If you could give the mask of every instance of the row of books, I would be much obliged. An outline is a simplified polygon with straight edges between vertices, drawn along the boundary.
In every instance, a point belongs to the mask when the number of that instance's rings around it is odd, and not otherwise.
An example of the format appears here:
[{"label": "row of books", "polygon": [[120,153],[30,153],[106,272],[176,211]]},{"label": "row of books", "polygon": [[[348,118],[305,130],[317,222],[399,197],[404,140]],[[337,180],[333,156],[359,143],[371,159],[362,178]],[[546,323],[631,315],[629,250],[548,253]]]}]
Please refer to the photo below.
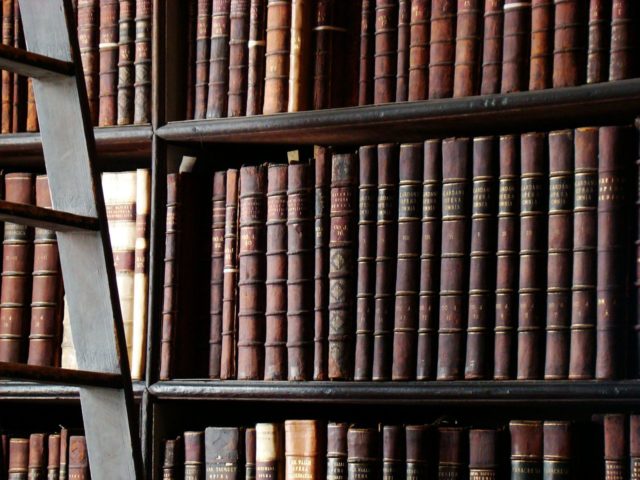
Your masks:
[{"label": "row of books", "polygon": [[[197,374],[191,359],[187,370],[173,366],[206,337],[201,333],[209,329],[209,373],[210,378],[253,380],[417,380],[498,379],[610,379],[637,374],[631,366],[635,341],[632,275],[636,194],[631,181],[637,142],[631,127],[598,127],[497,137],[453,138],[404,145],[386,144],[361,147],[357,153],[334,153],[318,147],[313,165],[307,162],[250,166],[213,173],[211,215],[211,230],[195,230],[186,218],[197,201],[192,198],[193,180],[187,172],[169,175],[161,379]],[[210,285],[207,326],[199,329],[184,308],[203,292],[202,287],[178,293],[186,276],[194,277],[185,255],[199,255],[201,243],[209,243],[212,261],[209,277],[198,277],[201,284]]]},{"label": "row of books", "polygon": [[345,2],[334,0],[223,0],[193,0],[189,5],[188,105],[186,116],[195,119],[278,113],[334,107],[445,98],[572,86],[631,78],[636,76],[639,12],[635,0],[571,0],[562,2],[503,0],[356,0]]},{"label": "row of books", "polygon": [[[0,286],[0,362],[25,362],[32,365],[77,368],[69,320],[69,312],[64,309],[64,291],[55,232],[5,222],[2,261],[2,278]],[[133,379],[144,378],[148,284],[148,231],[150,178],[148,169],[140,169],[136,171],[104,173],[102,179],[111,242],[114,256],[117,284]],[[35,205],[46,208],[52,207],[47,176],[28,173],[6,173],[4,177],[4,199],[11,202]]]},{"label": "row of books", "polygon": [[178,438],[164,441],[163,479],[170,480],[182,478],[193,480],[208,479],[322,479],[342,480],[456,479],[469,478],[473,480],[504,478],[533,480],[582,478],[597,479],[636,479],[640,463],[640,417],[636,415],[611,414],[580,424],[562,420],[514,420],[505,425],[477,428],[467,428],[456,423],[362,426],[307,420],[288,420],[283,423],[259,423],[250,428],[226,427],[209,427],[202,431],[188,431]]}]

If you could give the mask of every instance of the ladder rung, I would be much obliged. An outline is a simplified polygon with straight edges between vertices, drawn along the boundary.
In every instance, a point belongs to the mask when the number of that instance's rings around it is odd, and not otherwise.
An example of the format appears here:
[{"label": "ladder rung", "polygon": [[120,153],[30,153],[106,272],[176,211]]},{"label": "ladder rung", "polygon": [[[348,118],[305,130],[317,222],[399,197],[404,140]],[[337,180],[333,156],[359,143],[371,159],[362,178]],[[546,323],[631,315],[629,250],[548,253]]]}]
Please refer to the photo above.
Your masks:
[{"label": "ladder rung", "polygon": [[66,232],[69,231],[88,230],[95,231],[99,230],[99,223],[97,218],[77,215],[65,212],[24,204],[9,202],[4,200],[0,200],[0,221],[7,221],[28,226]]},{"label": "ladder rung", "polygon": [[54,384],[77,386],[90,386],[110,388],[123,388],[122,375],[109,373],[65,369],[53,367],[37,366],[16,363],[0,362],[0,377],[21,380],[25,380],[43,383]]},{"label": "ladder rung", "polygon": [[75,70],[73,63],[60,60],[30,52],[26,50],[0,44],[0,68],[5,69],[24,76],[36,78],[40,78],[50,76],[55,74],[69,76],[73,75]]}]

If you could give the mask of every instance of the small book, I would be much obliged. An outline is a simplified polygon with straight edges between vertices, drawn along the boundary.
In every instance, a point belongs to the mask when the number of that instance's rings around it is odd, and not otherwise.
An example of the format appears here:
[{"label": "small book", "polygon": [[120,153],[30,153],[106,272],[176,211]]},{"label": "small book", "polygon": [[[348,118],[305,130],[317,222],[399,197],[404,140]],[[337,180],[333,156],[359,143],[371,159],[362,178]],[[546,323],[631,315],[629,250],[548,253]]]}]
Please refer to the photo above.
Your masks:
[{"label": "small book", "polygon": [[404,426],[392,425],[385,425],[382,430],[382,478],[389,480],[403,480],[406,471],[405,436]]},{"label": "small book", "polygon": [[499,457],[498,432],[493,429],[471,429],[469,432],[469,480],[492,480],[496,479],[499,471]]},{"label": "small book", "polygon": [[29,440],[28,469],[28,479],[33,480],[45,480],[46,476],[46,463],[45,454],[46,450],[47,434],[35,433],[30,435]]},{"label": "small book", "polygon": [[347,434],[347,480],[374,480],[378,478],[379,472],[379,456],[378,433],[377,429],[371,428],[363,428],[349,427]]},{"label": "small book", "polygon": [[604,416],[604,478],[609,479],[626,479],[627,471],[627,417],[623,414],[609,414]]},{"label": "small book", "polygon": [[204,480],[204,436],[204,432],[200,431],[186,431],[183,436],[184,446],[184,480]]},{"label": "small book", "polygon": [[543,426],[543,478],[573,478],[572,457],[571,422],[565,421],[544,421]]},{"label": "small book", "polygon": [[23,438],[11,438],[9,443],[8,479],[12,480],[15,479],[27,479],[28,475],[29,447],[29,439]]},{"label": "small book", "polygon": [[510,421],[509,426],[511,437],[511,478],[515,479],[538,480],[542,480],[543,434],[543,426],[541,421]]},{"label": "small book", "polygon": [[315,420],[287,420],[284,425],[285,435],[285,480],[295,480],[303,478],[308,480],[321,479],[323,471],[322,459],[324,453],[323,444],[321,441],[320,430],[321,426],[319,421]]}]

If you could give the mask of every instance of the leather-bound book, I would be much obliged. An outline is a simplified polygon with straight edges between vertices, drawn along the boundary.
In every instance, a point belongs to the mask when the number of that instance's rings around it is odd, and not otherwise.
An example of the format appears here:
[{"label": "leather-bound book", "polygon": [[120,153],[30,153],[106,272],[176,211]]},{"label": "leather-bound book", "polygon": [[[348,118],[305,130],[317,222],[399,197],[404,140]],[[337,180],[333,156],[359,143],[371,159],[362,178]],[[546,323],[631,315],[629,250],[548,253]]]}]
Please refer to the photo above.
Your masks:
[{"label": "leather-bound book", "polygon": [[404,480],[406,471],[405,458],[406,460],[405,447],[405,432],[403,426],[393,425],[384,425],[382,432],[382,478],[390,480]]},{"label": "leather-bound book", "polygon": [[268,0],[267,7],[266,40],[265,66],[266,70],[265,80],[263,114],[286,112],[288,107],[288,90],[289,70],[291,14],[292,0]]},{"label": "leather-bound book", "polygon": [[135,0],[119,0],[119,19],[118,58],[117,125],[125,125],[133,123],[134,111],[134,77],[135,73],[134,69],[135,51]]},{"label": "leather-bound book", "polygon": [[449,479],[456,480],[465,477],[464,467],[466,466],[466,447],[465,430],[461,427],[452,427],[442,426],[438,428],[439,455],[438,460],[438,479]]},{"label": "leather-bound book", "polygon": [[397,219],[398,211],[397,207],[398,193],[398,147],[394,144],[380,144],[378,148],[378,186],[376,235],[377,239],[376,248],[376,276],[374,314],[374,342],[372,379],[382,381],[391,379],[392,350],[393,346],[393,321],[396,268],[397,244]]},{"label": "leather-bound book", "polygon": [[285,380],[287,376],[287,276],[287,178],[288,168],[286,164],[280,165],[270,165],[268,171],[266,241],[266,304],[265,317],[266,323],[265,346],[265,380]]},{"label": "leather-bound book", "polygon": [[227,101],[229,82],[229,62],[230,12],[231,0],[213,0],[211,10],[210,48],[207,103],[206,118],[219,118],[227,115]]},{"label": "leather-bound book", "polygon": [[360,37],[358,91],[358,105],[366,105],[373,103],[373,88],[374,66],[375,44],[375,14],[376,0],[362,0],[361,16]]},{"label": "leather-bound book", "polygon": [[323,469],[322,461],[324,452],[320,434],[320,422],[316,420],[289,420],[284,423],[285,437],[285,479],[290,480],[302,479],[315,480],[321,480]]},{"label": "leather-bound book", "polygon": [[498,206],[496,260],[496,291],[494,357],[494,380],[514,379],[516,342],[515,332],[518,320],[517,313],[518,251],[520,198],[519,176],[520,172],[519,145],[519,136],[515,135],[500,136]]},{"label": "leather-bound book", "polygon": [[[26,128],[27,107],[27,77],[15,73],[13,78],[12,115],[12,133],[24,132]],[[13,46],[24,50],[25,46],[24,34],[22,25],[21,14],[18,1],[14,1],[14,13]]]},{"label": "leather-bound book", "polygon": [[589,84],[602,82],[608,80],[610,35],[611,13],[612,13],[611,0],[590,0],[589,7],[587,56],[586,81]]},{"label": "leather-bound book", "polygon": [[543,426],[541,421],[514,421],[509,421],[509,428],[511,436],[511,480],[542,480],[543,434]]},{"label": "leather-bound book", "polygon": [[417,356],[417,336],[419,313],[420,259],[421,241],[423,155],[423,143],[400,145],[399,164],[397,259],[395,294],[394,336],[393,345],[392,380],[415,380],[415,368]]},{"label": "leather-bound book", "polygon": [[262,113],[264,89],[265,49],[266,44],[265,35],[266,13],[266,0],[250,0],[249,34],[248,51],[247,94],[247,100],[246,115],[256,115]]},{"label": "leather-bound book", "polygon": [[441,140],[428,140],[424,144],[422,222],[420,266],[420,281],[418,335],[416,374],[417,380],[429,380],[435,377],[437,357],[437,323],[440,256],[440,240],[441,168],[442,164],[441,155]]},{"label": "leather-bound book", "polygon": [[260,479],[271,480],[284,480],[284,445],[282,430],[282,425],[274,423],[257,423],[256,428],[256,477]]},{"label": "leather-bound book", "polygon": [[493,287],[495,283],[495,252],[496,248],[495,227],[496,186],[495,165],[497,157],[497,143],[495,137],[477,137],[473,143],[473,177],[472,192],[469,291],[467,321],[467,338],[465,368],[465,379],[485,379],[490,377],[491,365],[492,338],[491,331],[494,321],[493,317],[495,301]]},{"label": "leather-bound book", "polygon": [[[31,325],[29,336],[28,364],[42,366],[55,366],[58,360],[60,344],[62,285],[56,234],[54,231],[37,228],[35,232],[32,282]],[[45,208],[52,208],[48,180],[45,175],[38,175],[35,183],[36,205]]]},{"label": "leather-bound book", "polygon": [[335,65],[333,55],[337,43],[336,8],[335,0],[317,0],[316,9],[316,13],[314,21],[314,64],[313,87],[313,108],[317,110],[332,107],[332,97],[334,74],[333,75]]},{"label": "leather-bound book", "polygon": [[245,115],[246,110],[247,90],[248,55],[250,4],[250,0],[231,0],[230,10],[229,51],[229,82],[227,112],[229,117],[241,116]]},{"label": "leather-bound book", "polygon": [[375,0],[375,44],[374,69],[373,102],[376,104],[393,102],[395,98],[396,87],[397,41],[397,30],[398,0]]},{"label": "leather-bound book", "polygon": [[99,116],[98,126],[109,126],[117,124],[117,99],[118,77],[118,33],[119,0],[101,0],[99,10],[100,14],[99,33]]},{"label": "leather-bound book", "polygon": [[495,429],[473,429],[469,431],[469,480],[495,480],[500,470],[499,464],[497,439],[498,433]]},{"label": "leather-bound book", "polygon": [[208,96],[208,83],[210,56],[211,16],[212,0],[198,0],[197,12],[196,35],[196,55],[195,88],[195,102],[194,119],[202,119],[206,117]]},{"label": "leather-bound book", "polygon": [[363,380],[371,380],[373,361],[373,335],[375,304],[375,286],[376,282],[375,271],[376,241],[377,193],[377,146],[372,145],[359,148],[359,181],[358,185],[359,193],[358,240],[356,310],[356,342],[354,379],[358,381]]},{"label": "leather-bound book", "polygon": [[464,336],[466,329],[466,289],[469,269],[468,248],[468,206],[470,197],[469,180],[471,157],[471,143],[469,139],[444,139],[442,146],[442,216],[439,319],[437,380],[451,380],[463,378],[464,372]]},{"label": "leather-bound book", "polygon": [[245,480],[256,480],[256,428],[247,428],[245,431]]},{"label": "leather-bound book", "polygon": [[46,472],[46,462],[45,457],[47,435],[40,433],[35,433],[30,435],[29,439],[28,470],[28,478],[31,480],[43,480],[47,477]]},{"label": "leather-bound book", "polygon": [[573,478],[571,460],[572,462],[572,454],[571,423],[567,421],[544,421],[543,426],[543,477],[545,480],[568,479]]},{"label": "leather-bound book", "polygon": [[[9,362],[23,362],[26,355],[28,300],[31,296],[31,287],[32,281],[30,274],[33,264],[33,229],[25,226],[6,222],[4,226],[3,259],[2,265],[3,271],[2,275],[0,301],[0,361]],[[26,204],[34,204],[34,175],[27,173],[11,173],[5,175],[5,201]]]},{"label": "leather-bound book", "polygon": [[484,7],[484,21],[481,72],[480,91],[481,95],[499,93],[500,89],[502,62],[503,18],[503,8],[504,0],[486,0]]},{"label": "leather-bound book", "polygon": [[546,274],[546,254],[547,240],[546,229],[547,177],[546,138],[544,133],[529,133],[521,136],[521,178],[519,279],[518,302],[518,342],[517,379],[526,380],[539,379],[543,376],[544,326],[544,290]]},{"label": "leather-bound book", "polygon": [[638,19],[638,13],[640,9],[637,2],[626,0],[612,0],[611,29],[611,36],[609,66],[609,81],[621,80],[635,77],[637,73],[638,39],[638,28],[640,23]]},{"label": "leather-bound book", "polygon": [[545,379],[564,379],[568,377],[570,336],[569,331],[571,320],[572,253],[573,200],[574,140],[573,131],[566,130],[549,133],[549,205],[548,228],[547,288]]},{"label": "leather-bound book", "polygon": [[456,35],[454,78],[453,97],[463,97],[477,94],[480,54],[480,41],[482,37],[482,0],[458,0]]},{"label": "leather-bound book", "polygon": [[355,186],[357,179],[358,164],[356,156],[352,154],[334,154],[332,160],[330,214],[329,261],[329,319],[328,342],[328,379],[345,380],[352,378],[353,367],[351,354],[353,338],[352,316],[353,312],[352,295],[355,287],[353,278],[356,252],[355,241],[355,233],[356,197]]},{"label": "leather-bound book", "polygon": [[377,429],[371,428],[363,428],[349,427],[347,435],[347,480],[376,480],[379,476],[379,456],[378,433]]},{"label": "leather-bound book", "polygon": [[205,457],[205,464],[206,478],[211,479],[234,480],[243,478],[244,457],[243,447],[244,439],[242,435],[242,430],[236,427],[207,427],[204,433]]},{"label": "leather-bound book", "polygon": [[289,67],[288,106],[287,111],[294,112],[308,110],[310,103],[309,72],[310,64],[312,35],[311,16],[313,4],[310,0],[292,0],[291,12],[290,52]]},{"label": "leather-bound book", "polygon": [[432,456],[434,444],[434,437],[432,429],[429,425],[406,425],[405,430],[406,460],[406,479],[411,480],[426,480],[430,477],[430,473],[433,469],[435,463]]},{"label": "leather-bound book", "polygon": [[347,437],[348,428],[346,423],[329,423],[327,427],[327,461],[326,476],[327,480],[347,480],[347,462],[348,458]]},{"label": "leather-bound book", "polygon": [[329,229],[330,225],[329,213],[330,201],[331,155],[330,149],[325,147],[316,147],[314,164],[315,168],[315,236],[314,247],[315,253],[314,286],[314,380],[327,380],[327,364],[328,346],[327,341],[329,317],[328,318],[329,284],[328,276],[329,270]]},{"label": "leather-bound book", "polygon": [[287,288],[287,350],[288,380],[292,381],[311,380],[313,372],[313,332],[314,278],[313,201],[312,190],[313,186],[311,165],[307,163],[289,165],[287,196]]},{"label": "leather-bound book", "polygon": [[598,169],[598,128],[580,128],[575,131],[575,149],[573,233],[572,286],[569,379],[590,379],[594,377],[596,342],[595,326],[596,320],[597,243]]},{"label": "leather-bound book", "polygon": [[504,13],[503,42],[502,65],[501,93],[508,93],[525,90],[529,76],[529,53],[531,22],[531,3],[518,0],[505,0],[503,9]]},{"label": "leather-bound book", "polygon": [[584,35],[587,17],[586,9],[581,7],[581,2],[574,0],[556,0],[554,17],[555,27],[554,31],[553,64],[553,73],[552,84],[553,88],[579,85],[584,83],[585,71],[585,55],[586,48]]},{"label": "leather-bound book", "polygon": [[60,434],[53,434],[48,436],[47,459],[47,474],[45,478],[48,480],[60,480]]},{"label": "leather-bound book", "polygon": [[426,99],[428,92],[429,70],[429,59],[430,49],[429,45],[430,31],[431,0],[412,0],[410,20],[409,70],[408,87],[408,101],[422,100]]},{"label": "leather-bound book", "polygon": [[399,102],[408,101],[409,64],[410,42],[410,28],[411,6],[411,0],[399,0],[398,21],[398,27],[396,75],[396,84],[395,101]]},{"label": "leather-bound book", "polygon": [[630,465],[630,480],[638,480],[640,477],[640,415],[630,415],[629,449]]},{"label": "leather-bound book", "polygon": [[135,258],[133,286],[133,316],[132,359],[131,370],[133,379],[143,379],[146,359],[147,313],[148,303],[148,264],[150,225],[150,192],[151,186],[150,169],[136,169],[136,204],[135,243],[134,254]]},{"label": "leather-bound book", "polygon": [[205,476],[204,462],[205,458],[204,445],[204,432],[200,431],[185,431],[184,436],[184,480],[204,480]]},{"label": "leather-bound book", "polygon": [[196,56],[196,34],[197,12],[197,0],[187,0],[186,5],[186,12],[187,22],[185,34],[187,41],[187,47],[185,55],[185,60],[186,64],[184,81],[185,81],[185,119],[193,119],[195,110],[195,85],[196,81],[195,76],[196,64],[195,60]]},{"label": "leather-bound book", "polygon": [[[135,52],[134,69],[135,73],[134,90],[134,124],[143,124],[151,122],[151,90],[152,44],[151,46],[152,14],[153,4],[152,0],[136,0],[135,25]],[[194,100],[189,94],[190,101]],[[189,120],[193,116],[187,116]]]},{"label": "leather-bound book", "polygon": [[29,77],[27,85],[27,107],[26,130],[28,132],[37,132],[39,128],[35,99],[35,95],[34,93],[32,79]]},{"label": "leather-bound book", "polygon": [[9,444],[8,480],[27,480],[28,476],[29,444],[29,440],[25,438],[10,438]]},{"label": "leather-bound book", "polygon": [[69,480],[88,480],[91,478],[90,473],[89,459],[88,458],[86,440],[84,436],[69,436],[69,445],[68,476]]},{"label": "leather-bound book", "polygon": [[214,172],[212,194],[212,227],[211,260],[210,301],[210,342],[208,374],[210,379],[220,379],[222,340],[223,281],[224,273],[225,222],[226,208],[226,171]]},{"label": "leather-bound book", "polygon": [[[89,106],[91,121],[94,126],[98,126],[99,98],[99,53],[98,49],[99,37],[99,0],[78,0],[78,24],[77,28],[79,45]],[[3,81],[3,100],[4,98],[4,83]],[[3,111],[3,121],[5,119]]]},{"label": "leather-bound book", "polygon": [[456,0],[432,0],[431,17],[431,33],[429,63],[428,99],[447,98],[452,96],[454,83],[455,42],[456,34]]},{"label": "leather-bound book", "polygon": [[266,212],[267,168],[263,166],[248,166],[240,169],[240,188],[239,241],[238,254],[239,258],[238,291],[238,380],[262,379],[264,374],[265,300],[266,260],[265,256],[266,246]]},{"label": "leather-bound book", "polygon": [[238,240],[238,169],[228,169],[226,175],[226,205],[224,239],[223,295],[222,318],[222,342],[220,379],[235,379],[237,370],[236,357],[237,346],[236,342],[237,336],[236,316],[237,310],[237,290],[238,268],[237,250]]},{"label": "leather-bound book", "polygon": [[61,427],[60,434],[60,464],[59,466],[60,480],[67,480],[68,476],[69,439],[69,432],[67,428]]},{"label": "leather-bound book", "polygon": [[[7,70],[2,70],[1,77],[2,88],[1,89],[1,133],[12,133],[13,80],[14,74]],[[14,26],[13,15],[13,0],[2,0],[2,44],[9,46],[13,46],[13,30]]]},{"label": "leather-bound book", "polygon": [[529,90],[538,90],[549,88],[552,83],[554,20],[553,16],[554,10],[553,0],[531,0],[531,44],[529,78]]},{"label": "leather-bound book", "polygon": [[626,425],[627,419],[625,414],[609,414],[604,416],[604,479],[621,480],[627,478],[627,430]]},{"label": "leather-bound book", "polygon": [[597,304],[596,323],[597,327],[596,350],[596,379],[618,379],[623,374],[623,332],[625,325],[626,237],[628,222],[626,218],[628,191],[625,180],[627,168],[632,159],[631,129],[624,127],[602,127],[599,131],[599,157],[598,174],[599,180],[597,233]]},{"label": "leather-bound book", "polygon": [[164,441],[162,472],[162,480],[176,480],[180,478],[178,469],[183,466],[179,463],[180,455],[179,450],[181,446],[178,439],[169,439]]}]

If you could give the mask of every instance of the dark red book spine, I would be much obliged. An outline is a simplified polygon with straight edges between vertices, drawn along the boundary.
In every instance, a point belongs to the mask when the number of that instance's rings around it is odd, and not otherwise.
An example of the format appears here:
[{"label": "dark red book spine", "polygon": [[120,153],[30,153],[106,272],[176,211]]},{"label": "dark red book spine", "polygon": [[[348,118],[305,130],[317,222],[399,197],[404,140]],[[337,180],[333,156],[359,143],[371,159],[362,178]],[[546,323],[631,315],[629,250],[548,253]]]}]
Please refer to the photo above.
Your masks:
[{"label": "dark red book spine", "polygon": [[184,433],[184,480],[204,480],[205,476],[204,461],[204,432],[200,431],[188,431]]},{"label": "dark red book spine", "polygon": [[608,77],[609,58],[611,10],[611,0],[590,0],[589,9],[588,32],[587,61],[586,83],[590,84],[606,81]]},{"label": "dark red book spine", "polygon": [[[12,99],[13,103],[12,112],[12,133],[24,132],[26,129],[27,107],[27,77],[18,74],[14,74],[13,85],[14,90]],[[14,1],[14,31],[13,46],[16,48],[25,49],[24,35],[21,18],[21,14],[18,1]]]},{"label": "dark red book spine", "polygon": [[554,36],[553,79],[552,84],[554,88],[578,85],[584,83],[585,73],[585,39],[584,35],[587,17],[586,9],[581,7],[582,2],[575,0],[556,0],[554,18],[555,23]]},{"label": "dark red book spine", "polygon": [[47,480],[60,480],[60,434],[53,434],[48,436],[47,449]]},{"label": "dark red book spine", "polygon": [[481,21],[482,17],[482,2],[478,0],[458,0],[456,35],[455,60],[454,75],[453,97],[463,97],[477,94],[478,85],[480,46],[482,31]]},{"label": "dark red book spine", "polygon": [[265,37],[266,11],[265,0],[251,0],[249,22],[248,62],[247,83],[247,100],[246,115],[256,115],[262,113],[264,89],[265,48],[266,44]]},{"label": "dark red book spine", "polygon": [[230,15],[231,0],[213,0],[211,12],[211,32],[208,83],[207,106],[206,118],[218,118],[226,116],[227,112],[227,100],[229,81],[229,59]]},{"label": "dark red book spine", "polygon": [[429,61],[430,49],[429,45],[430,35],[430,19],[431,9],[430,0],[412,0],[411,8],[410,25],[409,66],[409,74],[408,97],[408,101],[423,100],[427,98],[429,77]]},{"label": "dark red book spine", "polygon": [[327,467],[326,469],[327,479],[338,480],[347,480],[347,463],[348,455],[347,438],[348,426],[344,423],[329,423],[327,427]]},{"label": "dark red book spine", "polygon": [[408,100],[408,86],[410,35],[411,0],[399,0],[398,25],[396,76],[396,83],[395,102],[402,102]]},{"label": "dark red book spine", "polygon": [[347,464],[347,480],[374,480],[378,478],[379,474],[379,464],[380,460],[378,436],[378,431],[373,428],[360,428],[350,427],[347,436],[348,455]]},{"label": "dark red book spine", "polygon": [[458,480],[464,476],[463,465],[466,465],[466,443],[464,437],[465,430],[460,427],[438,427],[439,450],[438,465],[438,479],[449,479]]},{"label": "dark red book spine", "polygon": [[553,46],[554,26],[553,15],[554,9],[553,0],[532,0],[531,5],[531,44],[529,78],[529,90],[539,90],[549,88],[552,83],[552,74]]},{"label": "dark red book spine", "polygon": [[46,476],[45,443],[47,439],[47,435],[40,433],[35,433],[30,435],[29,442],[28,469],[27,479],[32,480],[45,480]]},{"label": "dark red book spine", "polygon": [[572,452],[571,423],[567,421],[545,421],[543,424],[543,480],[567,480],[574,478],[572,464]]},{"label": "dark red book spine", "polygon": [[185,113],[185,119],[193,119],[195,114],[195,85],[196,81],[195,76],[196,64],[195,66],[196,50],[196,34],[197,12],[197,0],[187,0],[187,25],[185,34],[187,39],[186,63],[185,76],[185,94],[186,98]]},{"label": "dark red book spine", "polygon": [[500,89],[502,65],[503,35],[503,6],[504,0],[486,0],[484,8],[484,21],[483,36],[482,59],[480,95],[500,93]]},{"label": "dark red book spine", "polygon": [[91,478],[90,473],[90,468],[87,449],[86,440],[84,436],[69,436],[69,459],[68,468],[69,466],[68,476],[69,480],[88,480]]},{"label": "dark red book spine", "polygon": [[375,27],[375,0],[362,0],[360,38],[359,64],[358,97],[358,105],[364,105],[371,104],[373,100],[373,81],[374,57],[375,39],[374,35]]},{"label": "dark red book spine", "polygon": [[626,443],[628,437],[626,425],[627,419],[625,414],[610,414],[604,416],[604,478],[608,480],[622,480],[627,478],[627,447]]},{"label": "dark red book spine", "polygon": [[213,379],[220,379],[220,367],[222,343],[222,317],[224,262],[224,244],[226,187],[226,171],[214,172],[213,185],[212,210],[212,233],[211,256],[210,303],[210,334],[209,377]]},{"label": "dark red book spine", "polygon": [[637,2],[626,0],[612,0],[611,31],[609,74],[609,80],[612,81],[632,78],[637,75],[638,37],[638,30],[639,22],[638,15],[639,7]]},{"label": "dark red book spine", "polygon": [[375,0],[375,49],[373,99],[375,104],[394,102],[395,97],[395,88],[397,56],[397,30],[398,0]]},{"label": "dark red book spine", "polygon": [[511,436],[511,480],[542,480],[543,434],[543,426],[541,421],[512,421],[508,424]]},{"label": "dark red book spine", "polygon": [[498,431],[491,429],[473,429],[469,431],[469,480],[495,480],[500,470],[498,436]]},{"label": "dark red book spine", "polygon": [[525,90],[529,76],[529,53],[531,22],[531,3],[518,0],[505,0],[504,7],[504,20],[502,66],[501,93],[508,93]]},{"label": "dark red book spine", "polygon": [[134,71],[135,49],[135,2],[132,0],[119,0],[119,6],[120,14],[119,23],[118,62],[117,119],[117,125],[125,125],[133,123],[134,111]]},{"label": "dark red book spine", "polygon": [[247,428],[245,432],[245,480],[256,480],[256,428]]},{"label": "dark red book spine", "polygon": [[456,0],[432,0],[431,17],[431,30],[429,70],[428,99],[448,98],[452,96],[454,83],[455,42],[456,34]]},{"label": "dark red book spine", "polygon": [[115,125],[117,121],[118,53],[118,29],[119,7],[118,0],[100,0],[99,53],[100,60],[99,77],[99,126],[108,126]]},{"label": "dark red book spine", "polygon": [[382,478],[386,480],[404,480],[406,471],[405,462],[405,434],[403,426],[393,425],[384,425],[382,432]]},{"label": "dark red book spine", "polygon": [[[2,97],[1,101],[2,105],[1,118],[1,133],[12,133],[13,80],[14,74],[7,70],[2,70],[1,76],[2,84],[1,93]],[[2,43],[7,46],[13,46],[13,35],[14,23],[13,16],[14,4],[13,0],[3,0],[2,5]]]},{"label": "dark red book spine", "polygon": [[[136,0],[135,9],[135,56],[134,67],[135,71],[134,90],[134,124],[143,124],[151,122],[151,86],[152,48],[151,44],[152,32],[152,15],[153,5],[152,0]],[[188,95],[189,102],[193,101],[192,95]],[[192,41],[190,36],[189,41],[195,44],[195,37]],[[191,120],[193,113],[186,117]],[[191,61],[190,69],[194,67]],[[193,86],[192,82],[188,83]],[[190,0],[190,4],[194,3]]]},{"label": "dark red book spine", "polygon": [[432,429],[429,425],[406,425],[405,430],[406,460],[406,478],[410,480],[424,480],[431,478],[430,473],[433,469],[434,460],[432,456],[434,453],[434,437]]},{"label": "dark red book spine", "polygon": [[229,83],[227,112],[229,117],[242,116],[246,113],[247,88],[248,54],[250,7],[250,0],[231,0],[230,10],[229,69]]},{"label": "dark red book spine", "polygon": [[207,102],[208,96],[208,83],[210,52],[211,9],[212,5],[211,0],[198,0],[197,12],[196,35],[196,53],[195,106],[194,119],[202,119],[206,117]]},{"label": "dark red book spine", "polygon": [[336,47],[336,29],[339,28],[336,24],[336,7],[335,0],[318,0],[314,31],[315,41],[315,54],[313,94],[313,101],[314,109],[322,109],[332,107],[332,97],[334,74],[334,59],[333,54]]},{"label": "dark red book spine", "polygon": [[291,11],[291,0],[268,0],[267,7],[265,67],[266,68],[263,113],[268,114],[286,112],[288,107],[288,93],[290,45]]}]

